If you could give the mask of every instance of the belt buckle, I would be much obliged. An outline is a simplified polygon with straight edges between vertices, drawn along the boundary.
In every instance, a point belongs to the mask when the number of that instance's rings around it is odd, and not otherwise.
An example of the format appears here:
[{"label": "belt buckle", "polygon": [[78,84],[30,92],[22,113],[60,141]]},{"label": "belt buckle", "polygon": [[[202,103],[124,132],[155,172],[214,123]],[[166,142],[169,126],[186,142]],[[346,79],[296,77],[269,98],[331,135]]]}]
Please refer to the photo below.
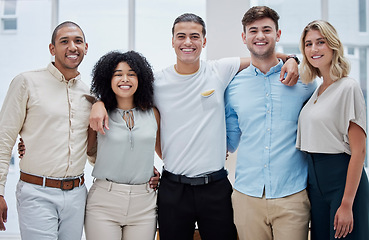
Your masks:
[{"label": "belt buckle", "polygon": [[[61,181],[60,189],[66,191],[68,191],[74,189],[75,185],[74,187],[74,180],[76,179],[64,179],[59,181]],[[72,182],[72,187],[69,189],[64,189],[64,182]]]},{"label": "belt buckle", "polygon": [[208,184],[209,182],[209,176],[206,174],[204,178],[206,178],[204,180],[205,184]]}]

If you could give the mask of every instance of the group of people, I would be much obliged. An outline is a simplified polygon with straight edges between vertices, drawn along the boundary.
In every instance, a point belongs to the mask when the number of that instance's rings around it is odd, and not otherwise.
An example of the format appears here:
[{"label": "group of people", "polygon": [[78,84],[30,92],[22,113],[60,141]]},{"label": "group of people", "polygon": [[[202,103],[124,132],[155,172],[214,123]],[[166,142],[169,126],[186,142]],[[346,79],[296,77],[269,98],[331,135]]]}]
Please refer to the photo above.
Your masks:
[{"label": "group of people", "polygon": [[[173,22],[172,43],[177,59],[175,64],[154,74],[148,61],[140,54],[134,51],[124,52],[112,51],[100,58],[93,69],[91,90],[81,82],[78,67],[87,53],[88,45],[82,29],[74,22],[63,22],[55,28],[49,48],[55,60],[44,69],[20,74],[11,83],[0,114],[0,230],[5,230],[7,211],[4,189],[12,149],[19,133],[27,149],[20,162],[20,179],[16,191],[19,222],[22,239],[81,239],[84,224],[87,239],[154,239],[158,221],[160,240],[192,240],[196,223],[202,239],[242,240],[293,239],[307,240],[311,218],[311,240],[343,239],[369,239],[369,189],[367,176],[363,168],[366,146],[366,108],[362,92],[357,82],[349,76],[349,65],[343,54],[343,47],[333,26],[324,20],[313,21],[306,26],[301,36],[300,47],[303,57],[298,81],[298,58],[275,52],[275,46],[282,35],[278,25],[279,15],[266,5],[249,8],[242,20],[243,30],[242,39],[251,54],[251,58],[228,58],[212,61],[200,61],[200,55],[206,44],[206,29],[204,21],[198,15],[187,13],[180,16]],[[235,187],[230,184],[224,167],[227,151],[233,152],[238,148]],[[87,157],[94,166],[92,174],[95,180],[88,193],[84,184],[83,171]],[[154,151],[165,162],[157,195],[158,173],[154,166]],[[315,77],[322,77],[323,83],[316,88]]]}]

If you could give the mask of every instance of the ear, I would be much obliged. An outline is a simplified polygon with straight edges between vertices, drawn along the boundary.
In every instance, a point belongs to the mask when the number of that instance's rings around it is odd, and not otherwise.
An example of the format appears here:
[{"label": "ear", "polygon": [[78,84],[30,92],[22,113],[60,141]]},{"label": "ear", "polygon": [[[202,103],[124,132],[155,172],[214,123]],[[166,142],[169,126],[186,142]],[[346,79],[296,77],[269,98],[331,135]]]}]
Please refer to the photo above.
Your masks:
[{"label": "ear", "polygon": [[246,33],[244,32],[243,31],[241,35],[243,43],[246,44]]},{"label": "ear", "polygon": [[55,56],[55,47],[51,42],[49,45],[49,50],[52,56]]},{"label": "ear", "polygon": [[85,55],[87,55],[88,49],[88,43],[86,43],[85,46]]},{"label": "ear", "polygon": [[207,42],[207,38],[205,37],[204,36],[203,45],[202,43],[202,48],[205,48]]},{"label": "ear", "polygon": [[276,42],[279,42],[281,35],[281,31],[280,28],[277,32],[277,35]]}]

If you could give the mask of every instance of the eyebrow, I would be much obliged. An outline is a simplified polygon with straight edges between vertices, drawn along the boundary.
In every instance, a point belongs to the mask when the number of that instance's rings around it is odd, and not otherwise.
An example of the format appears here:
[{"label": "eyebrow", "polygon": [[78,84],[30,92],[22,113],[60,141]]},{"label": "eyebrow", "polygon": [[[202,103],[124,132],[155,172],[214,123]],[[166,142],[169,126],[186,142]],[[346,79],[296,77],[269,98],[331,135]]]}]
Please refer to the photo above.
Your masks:
[{"label": "eyebrow", "polygon": [[[60,36],[59,41],[61,40],[70,39],[68,38],[73,38],[73,37],[72,37],[64,36],[66,37],[61,37]],[[78,36],[74,37],[75,38],[78,39],[82,39],[83,41],[83,37],[79,36]]]},{"label": "eyebrow", "polygon": [[[261,29],[272,29],[272,26],[262,26]],[[251,27],[247,30],[251,30],[258,29],[258,27]]]},{"label": "eyebrow", "polygon": [[[314,41],[326,40],[324,39],[326,38],[322,37],[317,39]],[[310,42],[312,42],[312,40],[306,40],[305,43]]]},{"label": "eyebrow", "polygon": [[[114,70],[113,73],[120,72],[124,72],[122,70],[118,69],[116,70]],[[135,72],[133,69],[129,69],[131,70],[127,70],[130,72]]]},{"label": "eyebrow", "polygon": [[[200,36],[200,34],[198,33],[191,33],[188,35],[192,36],[197,35],[195,36]],[[180,32],[176,34],[176,36],[181,35],[185,35],[187,34],[183,33]]]}]

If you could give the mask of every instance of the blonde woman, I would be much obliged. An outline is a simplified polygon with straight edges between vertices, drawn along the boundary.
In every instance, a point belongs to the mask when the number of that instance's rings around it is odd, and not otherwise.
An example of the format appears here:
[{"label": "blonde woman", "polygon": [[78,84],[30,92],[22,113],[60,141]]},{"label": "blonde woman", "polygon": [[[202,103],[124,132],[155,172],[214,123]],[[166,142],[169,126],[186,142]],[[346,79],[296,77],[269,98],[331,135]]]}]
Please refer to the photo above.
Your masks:
[{"label": "blonde woman", "polygon": [[327,22],[318,20],[309,23],[303,31],[300,42],[300,47],[303,57],[300,71],[302,80],[307,83],[318,77],[322,78],[323,82],[316,90],[301,112],[299,118],[297,142],[296,146],[301,150],[310,153],[308,190],[311,203],[311,240],[323,240],[339,238],[363,240],[369,238],[369,188],[367,176],[363,168],[366,148],[366,110],[364,98],[358,82],[348,76],[350,65],[343,55],[343,46],[334,27]]}]

